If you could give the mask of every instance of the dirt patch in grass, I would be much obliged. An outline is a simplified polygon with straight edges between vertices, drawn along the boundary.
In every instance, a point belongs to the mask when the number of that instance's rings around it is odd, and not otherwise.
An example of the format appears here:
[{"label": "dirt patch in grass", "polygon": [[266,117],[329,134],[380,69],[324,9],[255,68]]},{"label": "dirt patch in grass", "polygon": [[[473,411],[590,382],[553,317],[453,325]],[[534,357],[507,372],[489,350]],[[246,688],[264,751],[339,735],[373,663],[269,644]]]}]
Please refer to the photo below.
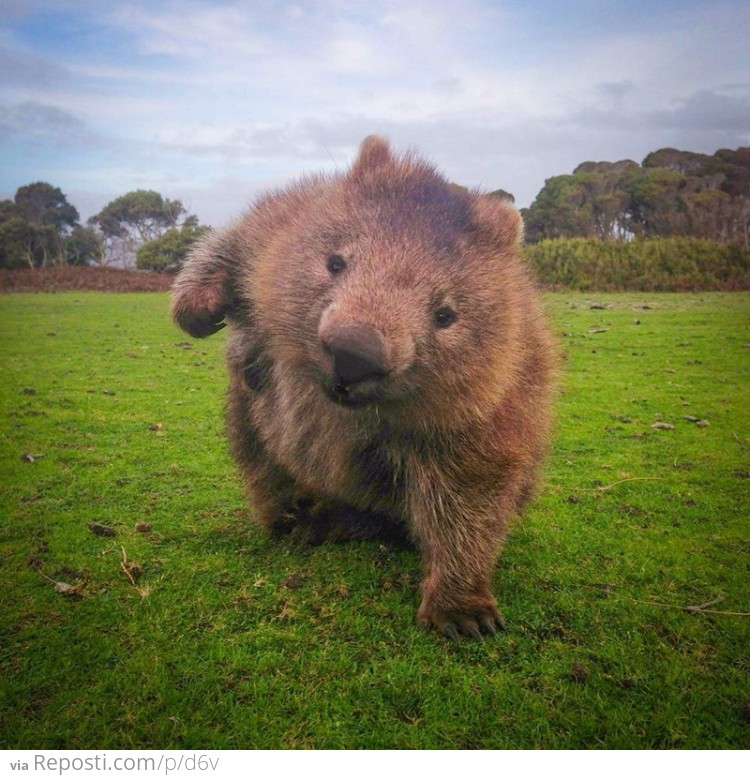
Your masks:
[{"label": "dirt patch in grass", "polygon": [[152,272],[120,269],[108,267],[66,266],[52,267],[8,269],[0,270],[0,292],[54,292],[86,290],[112,292],[163,292],[169,290],[174,279],[174,273]]}]

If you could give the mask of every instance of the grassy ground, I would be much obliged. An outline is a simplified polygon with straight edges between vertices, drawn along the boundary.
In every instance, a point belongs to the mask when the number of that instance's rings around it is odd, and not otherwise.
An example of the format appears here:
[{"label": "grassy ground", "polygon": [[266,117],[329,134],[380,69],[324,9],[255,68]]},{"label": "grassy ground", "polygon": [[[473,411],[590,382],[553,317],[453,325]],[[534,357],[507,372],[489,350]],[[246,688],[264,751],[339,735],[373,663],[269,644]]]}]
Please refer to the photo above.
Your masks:
[{"label": "grassy ground", "polygon": [[[1,416],[0,745],[7,747],[319,747],[748,747],[750,739],[750,619],[733,613],[750,612],[750,347],[750,295],[550,295],[547,303],[566,356],[556,444],[547,471],[547,486],[511,536],[496,572],[495,589],[508,624],[508,632],[483,644],[455,644],[414,626],[419,567],[417,556],[367,544],[301,549],[266,539],[249,521],[223,436],[223,336],[189,343],[168,323],[166,295],[73,293],[0,297]],[[98,535],[87,526],[97,522],[115,528],[115,536]],[[656,420],[674,425],[672,431],[651,428]],[[708,604],[704,611],[690,614],[682,607]],[[683,418],[688,414],[709,421],[704,427]],[[592,301],[609,303],[608,310],[591,310]]]}]

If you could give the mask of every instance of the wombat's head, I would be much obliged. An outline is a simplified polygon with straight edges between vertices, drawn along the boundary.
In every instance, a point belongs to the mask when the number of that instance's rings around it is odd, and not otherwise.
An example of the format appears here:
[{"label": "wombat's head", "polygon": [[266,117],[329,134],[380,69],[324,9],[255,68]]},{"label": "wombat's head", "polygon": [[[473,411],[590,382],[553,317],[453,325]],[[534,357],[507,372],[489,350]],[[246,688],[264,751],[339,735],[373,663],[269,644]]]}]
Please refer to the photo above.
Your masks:
[{"label": "wombat's head", "polygon": [[474,194],[449,183],[417,157],[395,157],[384,139],[367,137],[349,173],[331,178],[313,178],[262,200],[235,227],[211,236],[193,252],[174,287],[173,314],[179,324],[196,337],[215,332],[225,318],[245,332],[250,349],[262,348],[265,363],[318,387],[329,400],[349,408],[375,406],[380,413],[445,420],[481,411],[514,377],[520,344],[526,276],[517,257],[522,225],[518,214],[505,199]]}]

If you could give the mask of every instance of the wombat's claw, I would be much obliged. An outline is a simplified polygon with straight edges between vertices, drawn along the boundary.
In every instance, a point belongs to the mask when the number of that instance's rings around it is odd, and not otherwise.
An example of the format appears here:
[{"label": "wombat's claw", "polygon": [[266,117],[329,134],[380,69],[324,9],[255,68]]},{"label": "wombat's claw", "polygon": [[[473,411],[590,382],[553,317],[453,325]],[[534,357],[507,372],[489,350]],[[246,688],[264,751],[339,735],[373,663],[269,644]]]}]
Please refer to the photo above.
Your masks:
[{"label": "wombat's claw", "polygon": [[485,636],[494,636],[499,631],[505,629],[503,617],[494,606],[480,605],[477,611],[471,611],[464,613],[457,611],[452,611],[444,613],[435,612],[431,613],[421,612],[417,622],[424,628],[435,627],[445,636],[457,643],[461,640],[461,636],[468,636],[478,643],[484,642]]},{"label": "wombat's claw", "polygon": [[449,622],[440,627],[441,632],[455,643],[459,643],[460,640],[458,631],[454,623]]},{"label": "wombat's claw", "polygon": [[470,625],[467,625],[465,629],[466,629],[467,633],[471,636],[473,640],[480,643],[484,640],[482,635],[478,627],[474,624]]},{"label": "wombat's claw", "polygon": [[[441,633],[449,638],[457,644],[460,640],[460,635],[463,634],[469,636],[477,643],[482,643],[484,640],[480,626],[476,621],[471,620],[469,621],[462,621],[458,627],[452,620],[438,626]],[[498,627],[496,624],[497,620],[493,622],[487,618],[483,618],[481,622],[482,627],[488,635],[492,636],[496,634]]]},{"label": "wombat's claw", "polygon": [[488,615],[482,618],[481,619],[481,624],[485,631],[491,635],[496,635],[498,631],[502,631],[506,629],[504,618],[500,612],[497,612],[492,615]]}]

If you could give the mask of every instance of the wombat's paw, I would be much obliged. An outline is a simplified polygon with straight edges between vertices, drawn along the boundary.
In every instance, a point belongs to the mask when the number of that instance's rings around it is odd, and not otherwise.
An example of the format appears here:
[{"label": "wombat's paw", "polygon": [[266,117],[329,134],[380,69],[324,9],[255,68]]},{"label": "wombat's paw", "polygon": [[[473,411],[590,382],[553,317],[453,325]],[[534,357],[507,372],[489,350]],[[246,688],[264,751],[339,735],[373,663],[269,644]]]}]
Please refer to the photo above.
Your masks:
[{"label": "wombat's paw", "polygon": [[295,547],[316,546],[325,542],[338,540],[337,527],[332,515],[327,501],[306,495],[300,495],[294,497],[287,511],[280,516],[275,518],[271,526],[271,533],[274,538],[287,538]]},{"label": "wombat's paw", "polygon": [[481,602],[463,604],[456,607],[442,608],[423,602],[417,617],[418,624],[425,629],[435,628],[457,643],[461,634],[469,636],[478,642],[483,642],[483,634],[494,635],[500,630],[505,630],[504,618],[492,600],[488,602],[485,600]]},{"label": "wombat's paw", "polygon": [[285,512],[270,522],[269,529],[272,538],[277,539],[287,536],[294,530],[298,523],[296,515],[291,512]]}]

